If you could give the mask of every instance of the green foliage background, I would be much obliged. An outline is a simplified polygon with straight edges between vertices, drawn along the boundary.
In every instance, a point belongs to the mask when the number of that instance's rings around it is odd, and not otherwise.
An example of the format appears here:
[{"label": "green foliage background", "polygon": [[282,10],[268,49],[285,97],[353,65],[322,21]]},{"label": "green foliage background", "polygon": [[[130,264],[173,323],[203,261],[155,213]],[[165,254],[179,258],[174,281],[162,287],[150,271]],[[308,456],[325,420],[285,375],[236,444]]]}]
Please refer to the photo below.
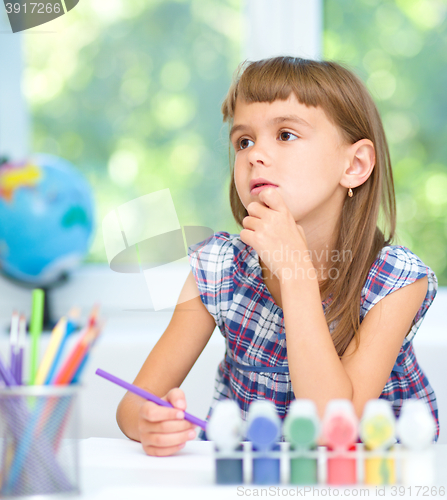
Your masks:
[{"label": "green foliage background", "polygon": [[237,0],[212,1],[208,0],[179,1],[143,0],[89,0],[80,3],[74,10],[51,23],[54,34],[26,36],[26,69],[24,89],[31,107],[33,122],[33,150],[55,154],[70,160],[83,172],[93,186],[97,204],[97,232],[89,257],[90,261],[106,261],[101,226],[101,221],[107,213],[123,203],[148,193],[166,188],[170,190],[181,225],[207,225],[215,230],[230,229],[235,231],[227,198],[229,172],[227,130],[222,124],[220,106],[239,61],[240,6]]},{"label": "green foliage background", "polygon": [[[56,31],[45,36],[25,35],[26,65],[24,87],[33,118],[33,150],[55,154],[70,160],[87,176],[96,193],[98,229],[89,257],[90,261],[106,261],[101,230],[102,217],[121,204],[145,194],[169,187],[182,225],[206,225],[216,230],[239,231],[232,219],[227,196],[229,176],[227,130],[221,123],[220,107],[240,58],[241,0],[87,0],[50,25]],[[380,109],[391,148],[398,205],[398,243],[409,247],[436,271],[441,285],[447,285],[447,20],[447,0],[324,0],[324,58],[345,62],[366,82]]]},{"label": "green foliage background", "polygon": [[353,2],[349,0],[325,0],[324,57],[344,62],[351,66],[367,85],[375,99],[382,117],[391,151],[397,202],[397,243],[407,246],[436,272],[440,285],[447,285],[447,6],[447,0],[365,0]]}]

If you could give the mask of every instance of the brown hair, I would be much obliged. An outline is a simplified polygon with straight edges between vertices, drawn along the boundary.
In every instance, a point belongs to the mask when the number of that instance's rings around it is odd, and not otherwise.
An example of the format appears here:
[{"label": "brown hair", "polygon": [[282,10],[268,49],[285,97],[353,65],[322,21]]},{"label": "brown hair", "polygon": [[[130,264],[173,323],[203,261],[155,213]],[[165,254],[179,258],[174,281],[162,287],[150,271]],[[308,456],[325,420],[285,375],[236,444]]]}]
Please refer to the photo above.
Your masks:
[{"label": "brown hair", "polygon": [[[337,270],[337,279],[326,278],[320,285],[321,296],[332,298],[326,310],[326,321],[332,330],[332,337],[337,353],[341,357],[354,336],[358,347],[358,332],[360,324],[360,304],[361,292],[372,264],[381,248],[391,242],[394,236],[396,215],[394,187],[389,150],[380,116],[368,91],[361,81],[349,70],[337,63],[326,61],[321,62],[291,57],[278,57],[241,64],[222,106],[223,120],[232,123],[237,98],[247,102],[272,102],[277,99],[286,100],[292,91],[300,103],[308,106],[321,107],[328,118],[337,126],[348,143],[352,144],[364,138],[371,140],[375,147],[376,161],[372,173],[365,183],[357,187],[352,198],[346,197],[338,225],[339,231],[334,248],[339,256],[349,254],[353,257],[348,261],[338,259],[333,265]],[[233,217],[242,228],[242,219],[248,215],[237,193],[234,178],[233,166],[231,166],[230,200]],[[377,226],[380,208],[384,224],[383,231]]]}]

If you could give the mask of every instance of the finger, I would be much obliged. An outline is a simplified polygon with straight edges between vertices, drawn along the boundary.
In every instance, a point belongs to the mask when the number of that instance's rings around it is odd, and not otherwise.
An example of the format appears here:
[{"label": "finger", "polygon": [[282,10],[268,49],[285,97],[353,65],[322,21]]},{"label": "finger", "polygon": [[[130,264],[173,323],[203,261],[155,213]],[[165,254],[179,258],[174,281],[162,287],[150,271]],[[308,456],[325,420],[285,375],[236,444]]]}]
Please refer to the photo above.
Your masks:
[{"label": "finger", "polygon": [[261,220],[258,218],[250,216],[246,216],[242,221],[243,227],[246,229],[254,231],[258,229],[260,229],[261,224]]},{"label": "finger", "polygon": [[167,434],[151,433],[141,436],[141,441],[144,447],[148,448],[169,449],[173,447],[177,447],[191,440],[196,438],[197,434],[195,430],[189,430],[187,431]]},{"label": "finger", "polygon": [[139,420],[139,429],[140,433],[159,433],[163,434],[190,431],[195,429],[195,425],[185,420],[167,420],[160,422],[153,422],[143,419]]},{"label": "finger", "polygon": [[167,420],[184,420],[184,411],[180,410],[177,408],[170,408],[158,405],[152,402],[147,402],[140,406],[140,417],[151,422],[159,422]]},{"label": "finger", "polygon": [[248,204],[246,209],[249,215],[252,216],[256,217],[261,218],[268,212],[269,208],[265,206],[265,205],[258,202],[250,202],[252,203]]},{"label": "finger", "polygon": [[181,410],[185,410],[187,406],[186,401],[186,399],[184,393],[181,389],[177,388],[174,388],[169,391],[166,396],[166,400],[170,403],[176,408],[180,409]]},{"label": "finger", "polygon": [[190,430],[174,433],[151,433],[147,435],[147,439],[146,437],[144,441],[152,446],[159,447],[166,447],[177,446],[191,440],[195,439],[197,436],[197,432],[193,429],[188,429]]},{"label": "finger", "polygon": [[288,209],[282,197],[277,188],[266,188],[261,191],[258,196],[261,201],[269,208],[276,211],[283,211]]},{"label": "finger", "polygon": [[148,455],[157,456],[166,456],[171,455],[183,448],[188,440],[194,439],[193,434],[195,437],[195,432],[188,431],[187,433],[178,433],[169,435],[157,434],[141,435],[141,441],[144,450]]},{"label": "finger", "polygon": [[160,457],[169,456],[173,455],[180,450],[185,447],[185,443],[182,444],[177,446],[166,448],[164,448],[154,447],[150,445],[143,444],[143,449],[146,454],[150,456],[155,456]]},{"label": "finger", "polygon": [[243,242],[243,243],[254,248],[255,238],[254,239],[255,232],[249,229],[243,229],[240,233],[240,237]]}]

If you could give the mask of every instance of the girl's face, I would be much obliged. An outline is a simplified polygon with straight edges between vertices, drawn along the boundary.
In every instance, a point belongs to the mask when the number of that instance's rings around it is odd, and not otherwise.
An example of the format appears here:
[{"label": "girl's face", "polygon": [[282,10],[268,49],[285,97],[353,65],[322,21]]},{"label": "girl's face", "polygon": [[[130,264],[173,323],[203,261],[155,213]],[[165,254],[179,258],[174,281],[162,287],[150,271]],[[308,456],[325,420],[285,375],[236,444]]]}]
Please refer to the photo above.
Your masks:
[{"label": "girl's face", "polygon": [[322,108],[308,107],[299,102],[292,92],[288,100],[277,100],[271,103],[263,102],[247,103],[238,99],[236,103],[233,124],[229,136],[235,151],[234,181],[241,201],[246,208],[250,202],[259,201],[260,187],[251,189],[257,182],[267,182],[276,186],[297,223],[303,225],[319,223],[329,216],[339,216],[348,188],[341,185],[342,176],[350,166],[349,145],[344,141],[338,128],[330,122]]}]

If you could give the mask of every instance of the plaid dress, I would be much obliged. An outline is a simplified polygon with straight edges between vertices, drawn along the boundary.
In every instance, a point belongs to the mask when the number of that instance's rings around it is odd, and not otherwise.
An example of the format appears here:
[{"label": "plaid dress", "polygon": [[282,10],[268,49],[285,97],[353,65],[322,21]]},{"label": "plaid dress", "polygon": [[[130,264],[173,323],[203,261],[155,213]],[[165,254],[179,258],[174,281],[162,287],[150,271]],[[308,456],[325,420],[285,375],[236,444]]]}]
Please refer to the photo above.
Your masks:
[{"label": "plaid dress", "polygon": [[[257,253],[253,248],[243,243],[238,234],[232,235],[225,232],[218,232],[204,241],[189,248],[189,261],[203,302],[215,321],[225,339],[227,353],[217,369],[214,394],[208,418],[218,400],[230,398],[238,402],[245,420],[251,401],[258,399],[267,399],[275,403],[278,414],[282,419],[286,416],[290,402],[295,398],[289,376],[283,312],[277,305],[264,283]],[[370,270],[361,294],[360,323],[375,304],[390,293],[425,276],[428,276],[428,289],[425,299],[413,321],[411,330],[404,340],[392,371],[380,397],[391,402],[395,415],[399,416],[403,400],[410,398],[418,398],[427,402],[436,422],[437,430],[435,442],[439,435],[438,409],[435,394],[417,361],[412,344],[412,340],[436,294],[437,282],[435,274],[411,251],[401,246],[386,246],[379,253]],[[323,309],[328,304],[323,302]]]}]

